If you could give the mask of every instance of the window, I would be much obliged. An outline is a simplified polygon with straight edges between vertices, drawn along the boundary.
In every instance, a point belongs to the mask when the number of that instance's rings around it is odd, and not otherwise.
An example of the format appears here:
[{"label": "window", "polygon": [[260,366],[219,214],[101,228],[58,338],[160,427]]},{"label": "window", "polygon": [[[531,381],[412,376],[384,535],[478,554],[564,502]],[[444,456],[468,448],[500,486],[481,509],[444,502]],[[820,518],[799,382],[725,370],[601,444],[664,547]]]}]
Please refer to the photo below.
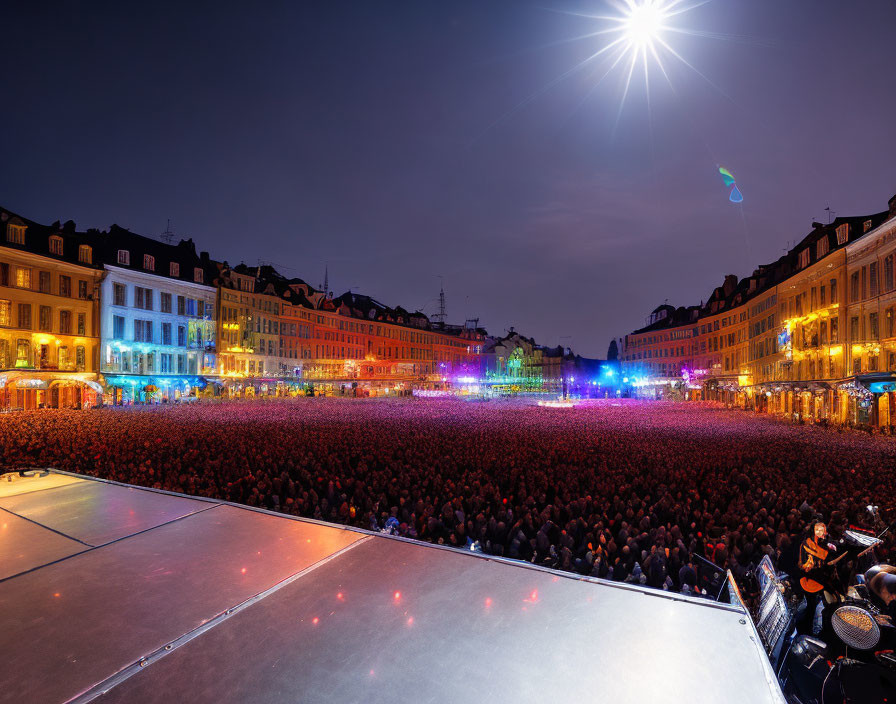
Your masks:
[{"label": "window", "polygon": [[53,235],[49,239],[49,249],[50,253],[59,256],[63,256],[63,241],[61,237]]},{"label": "window", "polygon": [[146,372],[151,374],[154,370],[154,366],[155,354],[151,352],[146,354]]},{"label": "window", "polygon": [[160,311],[164,313],[171,313],[172,309],[172,296],[170,293],[162,292],[160,294]]},{"label": "window", "polygon": [[885,315],[886,317],[886,337],[890,338],[894,336],[894,308],[888,308]]},{"label": "window", "polygon": [[87,281],[79,280],[78,283],[78,298],[79,298],[85,301],[88,297]]},{"label": "window", "polygon": [[859,319],[856,315],[850,318],[850,340],[854,342],[859,340]]},{"label": "window", "polygon": [[892,291],[894,287],[894,255],[890,255],[884,259],[884,291],[887,292]]},{"label": "window", "polygon": [[878,273],[877,262],[871,262],[869,266],[869,274],[870,296],[875,298],[878,294]]},{"label": "window", "polygon": [[71,277],[61,275],[59,278],[59,295],[65,297],[71,297]]},{"label": "window", "polygon": [[172,327],[171,323],[162,323],[161,327],[162,333],[162,345],[172,345]]},{"label": "window", "polygon": [[194,267],[194,282],[199,283],[203,283],[204,279],[203,270],[198,267]]},{"label": "window", "polygon": [[816,255],[816,259],[820,259],[828,253],[829,249],[829,242],[827,236],[823,236],[817,243]]},{"label": "window", "polygon": [[85,371],[86,367],[86,351],[84,346],[76,346],[76,365],[77,371]]},{"label": "window", "polygon": [[130,254],[128,250],[118,250],[117,255],[117,264],[126,266],[130,265]]},{"label": "window", "polygon": [[135,287],[135,307],[141,309],[153,311],[153,291],[154,290],[140,287]]},{"label": "window", "polygon": [[190,316],[196,316],[196,300],[191,298],[186,300],[186,314]]},{"label": "window", "polygon": [[86,313],[77,313],[77,336],[86,336]]},{"label": "window", "polygon": [[870,339],[875,340],[879,340],[879,317],[877,312],[873,312],[869,314],[869,327]]},{"label": "window", "polygon": [[26,289],[31,289],[31,281],[32,271],[30,268],[20,267],[16,267],[16,276],[15,283],[16,287]]},{"label": "window", "polygon": [[170,276],[175,277],[180,277],[179,263],[177,262],[170,262]]},{"label": "window", "polygon": [[88,264],[92,264],[92,248],[88,245],[80,245],[78,253],[78,261],[82,263]]},{"label": "window", "polygon": [[850,297],[852,302],[858,301],[860,293],[859,290],[859,273],[860,272],[856,271],[851,274],[850,281]]},{"label": "window", "polygon": [[0,326],[5,327],[9,327],[12,325],[11,314],[11,301],[0,299]]},{"label": "window", "polygon": [[169,373],[173,370],[171,369],[172,355],[170,354],[162,353],[160,356],[160,373]]},{"label": "window", "polygon": [[71,323],[72,319],[72,315],[71,311],[63,310],[60,313],[60,334],[70,335],[72,326]]},{"label": "window", "polygon": [[849,230],[849,224],[842,224],[836,228],[837,244],[841,245],[847,242],[848,238]]},{"label": "window", "polygon": [[177,296],[177,314],[181,316],[185,315],[185,296]]},{"label": "window", "polygon": [[826,288],[823,284],[819,288],[819,303],[822,308],[826,305]]},{"label": "window", "polygon": [[50,306],[43,306],[39,306],[39,311],[38,330],[44,332],[52,332],[51,324],[52,326],[51,317],[51,310]]},{"label": "window", "polygon": [[874,355],[868,356],[868,371],[873,372],[878,370],[878,356]]},{"label": "window", "polygon": [[832,305],[838,302],[837,289],[837,279],[830,279],[830,301]]},{"label": "window", "polygon": [[11,223],[7,223],[7,228],[6,237],[7,241],[11,243],[25,245],[25,226]]},{"label": "window", "polygon": [[146,320],[134,320],[134,339],[138,342],[153,342],[153,326],[152,321]]},{"label": "window", "polygon": [[64,369],[68,367],[69,362],[68,347],[66,346],[62,346],[58,348],[57,357],[57,364],[59,368]]},{"label": "window", "polygon": [[46,271],[40,271],[38,278],[38,288],[39,292],[44,293],[51,293],[51,276],[50,272]]},{"label": "window", "polygon": [[126,305],[126,285],[118,283],[113,283],[113,305],[124,306]]},{"label": "window", "polygon": [[183,326],[178,326],[177,331],[178,329],[177,342],[178,346],[182,347],[186,347],[186,328]]},{"label": "window", "polygon": [[808,248],[806,248],[799,253],[798,258],[798,264],[799,268],[804,268],[809,265],[810,257],[810,252]]},{"label": "window", "polygon": [[832,318],[830,321],[830,339],[832,344],[835,344],[839,342],[839,322],[837,318]]},{"label": "window", "polygon": [[5,286],[9,286],[9,264],[5,263],[0,263],[0,285]]},{"label": "window", "polygon": [[185,355],[177,355],[177,370],[178,374],[183,374],[185,371]]},{"label": "window", "polygon": [[863,232],[866,233],[871,229],[872,223],[872,221],[873,220],[869,219],[863,222]]},{"label": "window", "polygon": [[125,334],[124,332],[125,322],[125,318],[121,316],[115,315],[113,318],[113,338],[118,340],[124,339]]},{"label": "window", "polygon": [[31,304],[24,304],[20,303],[18,306],[18,327],[22,329],[26,329],[30,330],[32,328],[31,313]]},{"label": "window", "polygon": [[153,255],[144,254],[143,261],[143,269],[150,271],[154,271],[155,267],[155,261]]}]

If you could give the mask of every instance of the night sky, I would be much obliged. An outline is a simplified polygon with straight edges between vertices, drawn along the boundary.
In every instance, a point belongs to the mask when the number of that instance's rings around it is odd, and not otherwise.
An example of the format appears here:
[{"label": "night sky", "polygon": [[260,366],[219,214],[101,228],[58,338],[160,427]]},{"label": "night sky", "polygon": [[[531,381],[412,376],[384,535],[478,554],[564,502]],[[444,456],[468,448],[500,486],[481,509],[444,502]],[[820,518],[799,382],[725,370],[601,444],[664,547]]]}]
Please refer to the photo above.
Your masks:
[{"label": "night sky", "polygon": [[[39,222],[74,219],[81,229],[117,224],[157,237],[170,217],[173,231],[229,263],[271,261],[285,274],[321,284],[325,262],[336,294],[353,287],[388,304],[437,313],[438,276],[443,275],[450,321],[476,316],[495,335],[512,325],[544,344],[570,344],[581,354],[604,357],[609,339],[640,326],[651,309],[668,298],[673,305],[698,304],[730,272],[743,277],[809,231],[812,219],[827,221],[826,205],[840,215],[881,211],[896,190],[895,2],[891,0],[714,0],[675,19],[675,25],[701,34],[666,33],[664,37],[704,78],[666,52],[660,54],[670,80],[651,61],[647,91],[642,68],[634,72],[626,101],[621,103],[628,69],[625,60],[598,83],[610,64],[602,57],[554,82],[610,40],[604,35],[564,42],[611,25],[569,13],[608,14],[607,2],[368,1],[330,2],[144,4],[142,11],[133,3],[3,3],[0,204]],[[733,171],[745,201],[731,204],[717,171],[719,164]]]}]

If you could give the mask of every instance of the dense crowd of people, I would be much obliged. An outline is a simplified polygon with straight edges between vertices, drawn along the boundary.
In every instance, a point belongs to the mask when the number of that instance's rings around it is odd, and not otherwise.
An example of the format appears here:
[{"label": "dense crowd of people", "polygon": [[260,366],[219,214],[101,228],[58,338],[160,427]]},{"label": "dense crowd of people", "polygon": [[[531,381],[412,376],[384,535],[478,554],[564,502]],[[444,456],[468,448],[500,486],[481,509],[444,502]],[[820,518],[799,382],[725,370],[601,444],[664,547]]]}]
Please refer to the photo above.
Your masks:
[{"label": "dense crowd of people", "polygon": [[817,514],[825,515],[833,530],[864,521],[866,504],[896,505],[896,441],[857,432],[785,424],[767,417],[698,404],[609,400],[586,402],[575,408],[542,408],[523,401],[468,401],[449,399],[356,400],[319,398],[81,411],[36,411],[0,416],[0,449],[5,467],[50,466],[118,481],[232,501],[296,515],[389,532],[610,579],[684,592],[707,589],[707,560],[742,577],[766,554],[784,569],[792,568],[803,532]]}]

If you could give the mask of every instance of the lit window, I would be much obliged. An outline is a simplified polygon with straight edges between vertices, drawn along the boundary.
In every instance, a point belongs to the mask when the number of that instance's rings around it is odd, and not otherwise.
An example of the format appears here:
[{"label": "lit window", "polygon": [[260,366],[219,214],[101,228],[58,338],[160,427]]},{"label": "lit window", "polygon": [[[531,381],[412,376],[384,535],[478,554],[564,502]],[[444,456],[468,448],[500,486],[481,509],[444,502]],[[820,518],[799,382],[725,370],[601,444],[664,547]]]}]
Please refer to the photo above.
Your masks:
[{"label": "lit window", "polygon": [[128,266],[130,263],[130,254],[128,250],[118,250],[117,263],[120,265]]},{"label": "lit window", "polygon": [[11,318],[11,301],[7,300],[0,300],[0,326],[8,327],[12,325]]},{"label": "lit window", "polygon": [[202,268],[196,267],[194,269],[194,282],[199,283],[203,283],[204,279],[203,272]]},{"label": "lit window", "polygon": [[179,277],[180,275],[179,266],[179,262],[170,262],[170,276],[175,277]]},{"label": "lit window", "polygon": [[20,288],[29,289],[31,288],[31,276],[32,272],[30,268],[18,267],[16,269],[16,286]]},{"label": "lit window", "polygon": [[57,236],[51,236],[49,239],[49,247],[50,253],[55,255],[62,256],[63,254],[63,241],[61,237]]},{"label": "lit window", "polygon": [[155,265],[155,261],[152,255],[145,254],[143,258],[143,269],[150,271],[154,271]]},{"label": "lit window", "polygon": [[817,254],[816,258],[819,259],[823,257],[828,253],[829,249],[829,243],[826,235],[817,242]]},{"label": "lit window", "polygon": [[11,223],[7,224],[7,232],[6,237],[7,241],[16,244],[25,244],[25,226]]},{"label": "lit window", "polygon": [[88,245],[79,245],[79,254],[78,258],[81,263],[92,264],[92,248]]},{"label": "lit window", "polygon": [[847,222],[837,227],[836,231],[837,239],[837,244],[841,245],[847,242],[848,238],[849,230],[849,226]]},{"label": "lit window", "polygon": [[799,254],[799,268],[804,268],[809,265],[810,252],[808,248],[803,250]]}]

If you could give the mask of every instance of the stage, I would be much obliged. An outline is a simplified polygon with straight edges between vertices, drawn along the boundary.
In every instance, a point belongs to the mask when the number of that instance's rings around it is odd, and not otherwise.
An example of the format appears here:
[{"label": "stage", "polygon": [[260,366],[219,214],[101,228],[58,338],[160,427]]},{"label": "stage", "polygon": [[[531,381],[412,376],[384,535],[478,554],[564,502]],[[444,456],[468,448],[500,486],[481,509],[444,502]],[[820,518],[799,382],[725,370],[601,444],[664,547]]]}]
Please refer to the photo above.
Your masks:
[{"label": "stage", "polygon": [[738,607],[563,573],[490,557],[223,503],[54,472],[0,483],[0,702],[371,702],[681,702],[784,702],[750,618]]}]

